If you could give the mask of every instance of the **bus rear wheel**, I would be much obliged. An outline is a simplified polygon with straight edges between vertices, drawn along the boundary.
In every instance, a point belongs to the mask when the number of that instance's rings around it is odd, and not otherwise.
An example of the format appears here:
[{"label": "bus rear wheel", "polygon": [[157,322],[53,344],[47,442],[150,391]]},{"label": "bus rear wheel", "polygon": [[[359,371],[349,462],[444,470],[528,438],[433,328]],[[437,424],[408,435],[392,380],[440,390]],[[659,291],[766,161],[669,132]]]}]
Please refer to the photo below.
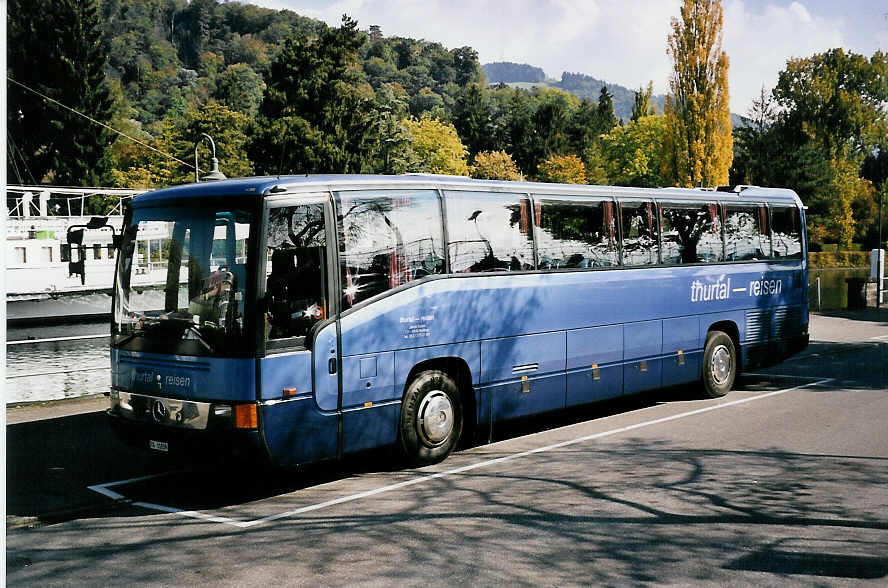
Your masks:
[{"label": "bus rear wheel", "polygon": [[401,409],[399,435],[402,449],[413,466],[423,466],[439,462],[446,458],[456,446],[462,432],[463,418],[458,387],[453,379],[442,370],[429,370],[418,373],[411,381],[405,393]]},{"label": "bus rear wheel", "polygon": [[729,335],[721,331],[710,331],[707,335],[703,358],[702,378],[703,382],[703,391],[706,397],[711,398],[721,397],[728,393],[733,385],[737,372],[737,358],[736,351],[733,341]]}]

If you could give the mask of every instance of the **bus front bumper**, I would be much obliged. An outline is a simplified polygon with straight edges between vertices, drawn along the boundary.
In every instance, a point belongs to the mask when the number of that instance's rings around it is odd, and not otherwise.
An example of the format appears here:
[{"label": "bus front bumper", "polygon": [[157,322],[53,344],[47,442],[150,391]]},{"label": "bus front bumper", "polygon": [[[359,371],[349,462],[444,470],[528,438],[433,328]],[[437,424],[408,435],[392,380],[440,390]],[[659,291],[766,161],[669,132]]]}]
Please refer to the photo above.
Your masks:
[{"label": "bus front bumper", "polygon": [[111,405],[107,412],[111,428],[119,439],[134,448],[177,459],[182,457],[195,458],[205,461],[224,461],[232,459],[241,459],[266,461],[267,453],[256,428],[236,428],[230,416],[221,418],[215,415],[211,404],[147,396],[112,390]]}]

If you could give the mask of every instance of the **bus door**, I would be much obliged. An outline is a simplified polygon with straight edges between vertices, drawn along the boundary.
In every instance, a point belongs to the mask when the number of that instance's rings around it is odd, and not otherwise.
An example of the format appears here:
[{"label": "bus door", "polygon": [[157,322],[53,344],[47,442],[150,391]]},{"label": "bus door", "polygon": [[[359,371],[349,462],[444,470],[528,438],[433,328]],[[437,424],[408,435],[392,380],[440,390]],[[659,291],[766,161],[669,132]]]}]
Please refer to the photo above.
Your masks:
[{"label": "bus door", "polygon": [[331,203],[327,195],[318,195],[269,204],[266,217],[264,294],[265,324],[265,356],[260,360],[262,423],[263,436],[273,458],[284,466],[337,457],[339,449],[339,353],[334,298],[330,293],[334,291],[334,227]]}]

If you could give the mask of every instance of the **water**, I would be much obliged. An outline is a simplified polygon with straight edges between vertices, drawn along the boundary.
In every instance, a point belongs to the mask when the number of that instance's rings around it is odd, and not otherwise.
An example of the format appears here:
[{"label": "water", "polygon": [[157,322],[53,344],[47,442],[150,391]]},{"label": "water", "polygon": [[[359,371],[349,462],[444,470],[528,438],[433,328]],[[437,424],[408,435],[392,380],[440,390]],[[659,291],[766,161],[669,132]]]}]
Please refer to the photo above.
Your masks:
[{"label": "water", "polygon": [[[63,399],[108,392],[110,384],[108,337],[99,338],[14,345],[7,345],[7,368],[4,397],[5,404]],[[108,334],[109,328],[107,323],[99,322],[49,327],[39,327],[23,329],[8,329],[7,341]]]}]

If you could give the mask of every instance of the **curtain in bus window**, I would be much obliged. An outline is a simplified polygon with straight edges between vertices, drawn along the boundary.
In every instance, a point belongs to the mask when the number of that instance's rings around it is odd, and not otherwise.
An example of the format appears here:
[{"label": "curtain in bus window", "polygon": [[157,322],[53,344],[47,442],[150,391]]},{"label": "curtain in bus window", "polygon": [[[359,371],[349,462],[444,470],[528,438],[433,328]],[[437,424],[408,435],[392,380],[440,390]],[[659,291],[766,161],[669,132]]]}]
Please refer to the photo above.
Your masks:
[{"label": "curtain in bus window", "polygon": [[801,259],[802,253],[799,209],[793,207],[771,207],[771,223],[773,243],[773,258],[778,259]]},{"label": "curtain in bus window", "polygon": [[429,190],[379,190],[379,191],[338,192],[341,220],[340,226],[341,278],[344,309],[373,296],[423,277],[444,273],[444,246],[441,210],[436,191]]},{"label": "curtain in bus window", "polygon": [[716,204],[676,203],[663,203],[662,208],[662,259],[664,264],[674,265],[692,263],[710,263],[723,261],[723,248],[721,234],[721,225]]},{"label": "curtain in bus window", "polygon": [[[770,253],[770,236],[767,229],[767,223],[762,223],[761,207],[734,205],[726,205],[725,210],[725,255],[727,260],[736,261],[768,259]],[[768,211],[765,207],[765,216]]]},{"label": "curtain in bus window", "polygon": [[449,242],[448,249],[452,272],[518,271],[534,269],[532,231],[529,220],[529,201],[524,195],[496,193],[449,191],[445,193]]},{"label": "curtain in bus window", "polygon": [[653,265],[658,263],[659,253],[658,249],[656,220],[653,203],[647,202],[641,202],[625,201],[621,203],[622,229],[623,264],[627,266],[634,266]]},{"label": "curtain in bus window", "polygon": [[551,200],[542,198],[535,201],[538,208],[538,219],[537,242],[539,269],[611,267],[618,265],[618,256],[613,208],[615,203],[608,201],[592,201],[574,202],[563,200]]}]

